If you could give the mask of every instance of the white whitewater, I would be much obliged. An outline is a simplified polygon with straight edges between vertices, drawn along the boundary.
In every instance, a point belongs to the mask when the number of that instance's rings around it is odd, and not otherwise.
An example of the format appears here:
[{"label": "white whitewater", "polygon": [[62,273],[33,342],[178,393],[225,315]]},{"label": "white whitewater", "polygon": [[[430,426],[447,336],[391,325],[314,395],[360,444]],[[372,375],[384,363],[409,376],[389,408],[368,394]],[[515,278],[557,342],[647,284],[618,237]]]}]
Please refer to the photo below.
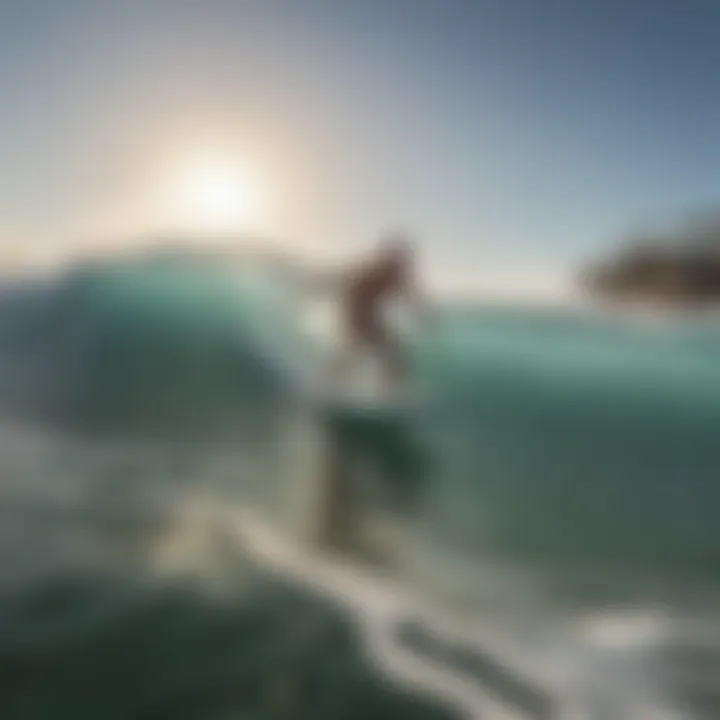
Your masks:
[{"label": "white whitewater", "polygon": [[[226,511],[223,527],[228,529],[247,553],[259,563],[315,593],[321,594],[350,611],[357,622],[369,656],[384,673],[418,692],[446,702],[469,718],[480,720],[521,720],[530,716],[493,696],[476,682],[457,672],[425,659],[399,644],[396,635],[399,623],[418,620],[433,634],[441,634],[447,640],[468,642],[467,629],[456,627],[431,608],[404,583],[341,559],[310,550],[286,537],[251,511]],[[486,629],[479,638],[477,628],[471,644],[479,644],[483,651],[501,658],[517,654]],[[515,656],[513,665],[518,665],[519,658]]]}]

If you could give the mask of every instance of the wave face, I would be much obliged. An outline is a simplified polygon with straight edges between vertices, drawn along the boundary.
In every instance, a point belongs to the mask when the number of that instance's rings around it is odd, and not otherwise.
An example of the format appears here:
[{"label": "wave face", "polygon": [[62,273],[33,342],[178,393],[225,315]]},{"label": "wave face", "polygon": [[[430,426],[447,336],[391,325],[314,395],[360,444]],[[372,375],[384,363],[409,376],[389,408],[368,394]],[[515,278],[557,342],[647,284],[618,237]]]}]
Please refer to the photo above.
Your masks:
[{"label": "wave face", "polygon": [[[720,327],[708,323],[670,322],[631,326],[614,319],[567,312],[439,305],[435,327],[407,337],[417,382],[428,402],[407,426],[371,421],[364,415],[339,417],[337,428],[360,460],[379,466],[394,499],[411,505],[418,526],[415,553],[427,587],[478,610],[520,605],[605,608],[620,603],[644,607],[660,601],[682,613],[708,613],[716,624],[720,558],[720,533],[717,529],[720,405]],[[35,527],[27,518],[37,516],[38,534],[60,521],[54,498],[80,503],[100,527],[144,546],[166,520],[166,495],[212,487],[218,466],[229,465],[221,487],[278,512],[286,489],[280,456],[288,426],[306,411],[296,389],[324,359],[325,345],[307,331],[294,294],[278,273],[263,264],[226,267],[163,258],[79,267],[50,281],[18,283],[0,295],[0,403],[11,426],[20,418],[36,433],[64,438],[47,463],[27,471],[17,484],[0,483],[6,511],[3,527]],[[443,713],[385,695],[341,621],[300,608],[298,624],[313,629],[300,646],[317,650],[317,668],[331,655],[346,657],[344,679],[391,717],[446,717]],[[129,604],[137,638],[165,622],[174,634],[188,617],[212,634],[224,623],[238,623],[236,649],[254,620],[243,621],[245,605],[233,602],[233,612],[182,590],[146,597],[143,583]],[[74,608],[86,587],[36,573],[4,615],[29,611],[28,628],[57,607]],[[186,717],[214,717],[206,703],[246,708],[245,690],[228,679],[236,657],[221,643],[212,647],[222,672],[205,675]],[[37,685],[42,688],[58,656],[50,634],[20,642],[13,634],[16,621],[0,629],[0,649],[41,646]],[[9,545],[0,549],[0,585],[29,567]],[[270,642],[289,610],[278,600],[257,643]],[[112,445],[113,462],[80,471],[78,457]],[[92,570],[94,603],[117,594],[113,579]],[[267,660],[273,670],[304,663],[280,642],[277,655]],[[38,717],[20,689],[12,695],[14,717]],[[23,443],[0,427],[6,465]],[[136,446],[163,447],[160,460],[135,463]],[[110,617],[97,626],[99,648],[106,629],[114,638],[126,619]],[[49,558],[62,548],[54,541],[40,554],[32,542],[27,556]],[[84,707],[79,690],[65,705],[71,714]],[[157,514],[147,514],[147,494],[159,497]],[[108,509],[129,514],[128,523],[107,519]],[[289,605],[300,603],[289,588],[281,590]],[[183,717],[162,707],[154,717]],[[179,688],[193,668],[179,668]],[[35,688],[22,667],[10,668]],[[86,669],[92,648],[76,662]],[[68,655],[85,647],[73,640]],[[205,630],[191,638],[202,645]]]},{"label": "wave face", "polygon": [[720,488],[714,479],[720,456],[714,433],[720,419],[720,368],[717,362],[720,339],[717,328],[673,326],[632,328],[604,319],[558,314],[476,310],[461,316],[448,313],[443,331],[428,351],[438,354],[430,381],[442,411],[437,416],[438,486],[446,497],[458,543],[484,551],[525,555],[573,564],[610,565],[712,575],[720,553],[720,535],[713,528],[711,507],[720,499]]},{"label": "wave face", "polygon": [[[715,531],[714,510],[720,498],[716,474],[720,459],[716,435],[720,422],[720,329],[713,325],[669,324],[633,328],[610,319],[568,313],[481,307],[439,308],[437,326],[410,341],[417,381],[432,405],[421,420],[421,440],[398,437],[397,428],[357,424],[352,431],[406,475],[425,467],[435,532],[444,544],[464,552],[530,558],[535,562],[589,564],[712,575],[720,559],[720,532]],[[0,303],[0,340],[6,347],[7,402],[88,432],[118,436],[239,439],[249,437],[272,448],[288,408],[288,372],[319,361],[312,339],[302,332],[292,294],[266,267],[231,267],[168,260],[136,261],[75,269],[28,300]],[[411,441],[421,448],[422,462],[404,449]]]}]

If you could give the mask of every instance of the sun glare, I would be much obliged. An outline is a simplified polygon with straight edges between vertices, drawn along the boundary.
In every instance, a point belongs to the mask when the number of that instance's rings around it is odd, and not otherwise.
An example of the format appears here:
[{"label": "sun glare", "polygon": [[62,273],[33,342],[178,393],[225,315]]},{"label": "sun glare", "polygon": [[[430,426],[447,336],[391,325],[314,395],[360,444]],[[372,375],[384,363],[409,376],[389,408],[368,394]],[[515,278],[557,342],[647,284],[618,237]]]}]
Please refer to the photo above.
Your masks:
[{"label": "sun glare", "polygon": [[257,220],[257,203],[256,190],[245,168],[239,163],[230,158],[218,157],[207,157],[186,166],[180,171],[173,204],[183,226],[190,231],[216,233],[232,233],[250,230]]}]

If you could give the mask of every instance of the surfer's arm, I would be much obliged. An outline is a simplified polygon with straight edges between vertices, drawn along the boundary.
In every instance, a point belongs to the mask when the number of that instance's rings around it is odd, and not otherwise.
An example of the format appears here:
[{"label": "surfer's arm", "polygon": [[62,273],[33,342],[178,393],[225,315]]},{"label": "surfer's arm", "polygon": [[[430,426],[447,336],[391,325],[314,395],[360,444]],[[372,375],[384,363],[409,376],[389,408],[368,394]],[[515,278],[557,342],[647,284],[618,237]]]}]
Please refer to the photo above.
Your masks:
[{"label": "surfer's arm", "polygon": [[304,283],[305,289],[308,294],[315,295],[334,295],[339,293],[346,284],[346,278],[344,273],[334,270],[315,270],[305,276]]},{"label": "surfer's arm", "polygon": [[412,311],[424,324],[429,324],[432,319],[432,315],[429,303],[425,292],[420,288],[419,283],[415,280],[411,279],[404,284],[404,293],[406,300]]}]

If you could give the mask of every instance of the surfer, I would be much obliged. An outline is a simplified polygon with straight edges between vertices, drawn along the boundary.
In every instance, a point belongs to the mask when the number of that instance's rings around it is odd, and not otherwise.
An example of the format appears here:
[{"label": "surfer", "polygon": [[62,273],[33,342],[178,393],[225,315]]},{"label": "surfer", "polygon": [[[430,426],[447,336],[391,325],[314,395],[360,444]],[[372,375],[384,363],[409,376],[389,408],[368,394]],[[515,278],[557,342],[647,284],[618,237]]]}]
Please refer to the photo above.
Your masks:
[{"label": "surfer", "polygon": [[353,269],[345,279],[340,291],[342,344],[333,366],[333,376],[336,381],[342,382],[358,358],[361,351],[368,351],[380,357],[384,366],[383,385],[387,393],[396,390],[409,376],[409,363],[398,337],[387,325],[383,317],[383,310],[388,301],[397,298],[414,301],[418,298],[414,274],[414,260],[411,242],[405,235],[397,233],[386,236],[377,254],[367,262]]},{"label": "surfer", "polygon": [[[340,346],[331,364],[331,379],[341,392],[348,381],[348,375],[364,352],[379,356],[382,366],[382,390],[390,396],[409,380],[410,364],[397,333],[385,320],[384,311],[391,300],[400,299],[419,307],[419,295],[414,274],[414,255],[411,240],[403,234],[395,233],[385,236],[378,250],[370,259],[352,268],[340,277],[335,275],[330,282],[339,306],[340,330]],[[330,432],[325,466],[322,477],[324,499],[318,515],[320,544],[386,568],[396,565],[395,551],[381,538],[377,537],[376,528],[369,532],[362,519],[352,463],[345,453],[343,444]]]}]

